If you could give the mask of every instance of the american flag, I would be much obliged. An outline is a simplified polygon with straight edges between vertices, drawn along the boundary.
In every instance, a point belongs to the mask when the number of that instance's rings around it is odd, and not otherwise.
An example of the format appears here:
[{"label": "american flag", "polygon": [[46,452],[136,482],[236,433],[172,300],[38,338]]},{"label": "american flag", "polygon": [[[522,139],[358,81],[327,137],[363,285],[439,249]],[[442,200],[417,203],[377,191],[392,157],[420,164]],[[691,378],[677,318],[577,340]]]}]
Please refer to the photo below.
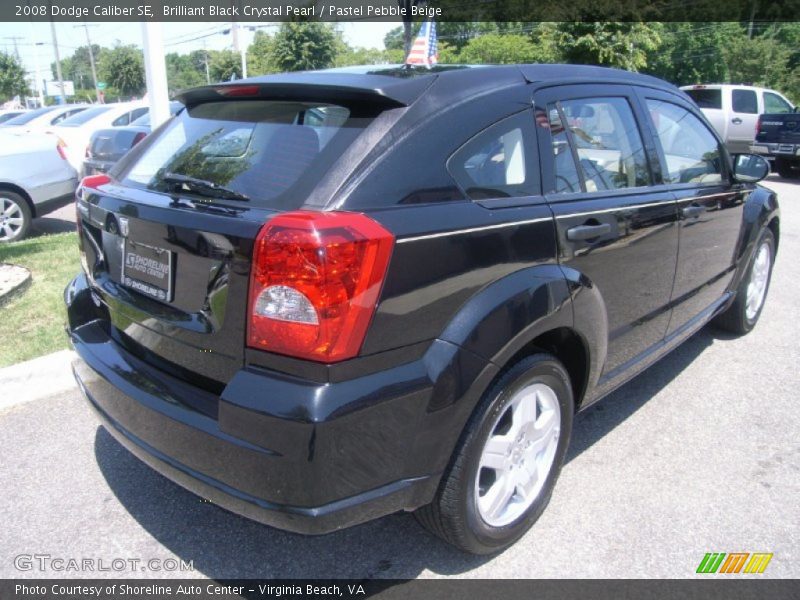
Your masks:
[{"label": "american flag", "polygon": [[429,68],[438,62],[438,45],[435,22],[431,21],[424,21],[421,26],[417,37],[414,42],[412,47],[406,60],[406,64],[413,65],[424,65]]}]

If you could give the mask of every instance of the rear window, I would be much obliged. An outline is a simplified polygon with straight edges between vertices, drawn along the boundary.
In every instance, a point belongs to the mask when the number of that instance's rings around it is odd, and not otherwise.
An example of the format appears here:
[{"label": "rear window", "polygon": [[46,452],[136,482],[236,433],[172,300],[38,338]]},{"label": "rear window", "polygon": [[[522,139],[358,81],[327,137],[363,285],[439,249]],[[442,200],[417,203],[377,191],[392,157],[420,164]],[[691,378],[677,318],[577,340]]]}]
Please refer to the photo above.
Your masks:
[{"label": "rear window", "polygon": [[685,91],[695,102],[700,108],[713,109],[722,109],[722,94],[720,89],[691,89]]},{"label": "rear window", "polygon": [[[370,119],[352,116],[347,108],[329,104],[260,100],[238,100],[202,104],[185,110],[155,137],[149,137],[139,155],[123,166],[117,175],[124,184],[172,194],[177,188],[167,175],[184,176],[206,181],[248,197],[253,205],[270,208],[289,209],[299,207],[320,177],[369,123]],[[181,194],[190,195],[199,191],[182,188]]]},{"label": "rear window", "polygon": [[96,107],[87,109],[59,123],[60,126],[67,127],[77,127],[97,117],[110,110],[112,108],[107,106],[105,107]]},{"label": "rear window", "polygon": [[56,109],[58,107],[44,107],[30,111],[17,116],[7,121],[4,125],[13,126],[24,125],[37,118]]}]

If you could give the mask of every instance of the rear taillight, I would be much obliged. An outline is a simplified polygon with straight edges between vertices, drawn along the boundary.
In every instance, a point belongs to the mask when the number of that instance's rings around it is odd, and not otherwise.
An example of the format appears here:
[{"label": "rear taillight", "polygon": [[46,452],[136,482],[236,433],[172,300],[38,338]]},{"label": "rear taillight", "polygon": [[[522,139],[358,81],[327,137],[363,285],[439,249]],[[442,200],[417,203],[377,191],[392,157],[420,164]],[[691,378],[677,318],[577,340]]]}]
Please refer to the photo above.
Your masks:
[{"label": "rear taillight", "polygon": [[97,189],[103,185],[111,182],[111,178],[105,174],[98,174],[96,175],[86,176],[80,182],[76,191],[76,196],[81,199],[84,199],[85,191],[88,189]]},{"label": "rear taillight", "polygon": [[247,343],[250,347],[322,362],[334,362],[352,358],[358,354],[377,303],[394,244],[394,236],[379,224],[368,217],[358,213],[297,211],[277,216],[269,220],[260,231],[254,247],[249,296]]},{"label": "rear taillight", "polygon": [[133,139],[131,146],[132,147],[136,145],[141,141],[147,136],[147,133],[143,132],[138,132]]},{"label": "rear taillight", "polygon": [[66,144],[61,138],[58,138],[57,142],[57,146],[56,146],[58,153],[63,160],[67,160],[66,150],[65,149],[67,145]]},{"label": "rear taillight", "polygon": [[259,95],[260,91],[260,85],[230,85],[227,86],[215,88],[215,91],[219,94],[226,97],[250,97]]},{"label": "rear taillight", "polygon": [[760,133],[762,120],[761,119],[761,115],[759,115],[756,122],[755,133],[757,135],[758,135],[759,131]]}]

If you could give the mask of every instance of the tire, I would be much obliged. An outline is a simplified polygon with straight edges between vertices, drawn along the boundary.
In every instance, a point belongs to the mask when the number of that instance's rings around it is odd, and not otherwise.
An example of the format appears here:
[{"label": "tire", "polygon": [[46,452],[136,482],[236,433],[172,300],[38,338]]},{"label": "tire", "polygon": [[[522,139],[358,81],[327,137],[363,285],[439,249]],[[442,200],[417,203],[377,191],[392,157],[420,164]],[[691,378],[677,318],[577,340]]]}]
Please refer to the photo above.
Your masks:
[{"label": "tire", "polygon": [[32,220],[32,216],[30,208],[26,200],[17,193],[5,190],[0,190],[0,243],[7,243],[17,241],[23,239],[27,234]]},{"label": "tire", "polygon": [[[498,552],[510,546],[534,524],[548,504],[568,448],[574,412],[574,400],[568,372],[556,358],[548,354],[536,354],[519,361],[504,373],[487,392],[468,423],[432,503],[417,510],[414,515],[424,527],[445,541],[466,552],[483,555]],[[503,511],[500,490],[512,489],[508,502]],[[531,421],[548,433],[540,435],[530,425]],[[540,474],[536,483],[530,475],[533,468]],[[529,423],[529,428],[518,431],[517,425]],[[486,444],[492,437],[491,450],[502,450],[490,453]],[[487,465],[502,462],[502,470]],[[521,493],[527,486],[529,493],[527,500]],[[506,445],[506,439],[520,441]],[[535,419],[526,421],[533,414]]]},{"label": "tire", "polygon": [[776,159],[775,163],[775,167],[780,177],[787,179],[790,179],[800,177],[800,170],[794,170],[793,165],[789,160],[781,158],[782,159]]},{"label": "tire", "polygon": [[[734,302],[722,313],[715,318],[714,324],[720,328],[742,336],[751,331],[755,326],[760,316],[767,297],[775,255],[775,238],[770,228],[765,228],[759,238],[744,277],[737,288]],[[767,263],[764,267],[762,251],[767,253]]]}]

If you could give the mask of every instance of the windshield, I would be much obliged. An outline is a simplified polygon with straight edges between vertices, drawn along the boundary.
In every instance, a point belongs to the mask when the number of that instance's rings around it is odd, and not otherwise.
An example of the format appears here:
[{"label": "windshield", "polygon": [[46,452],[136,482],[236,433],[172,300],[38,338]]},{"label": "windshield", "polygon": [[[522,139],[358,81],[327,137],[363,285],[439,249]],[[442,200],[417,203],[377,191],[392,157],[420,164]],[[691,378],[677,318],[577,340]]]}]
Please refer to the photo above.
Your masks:
[{"label": "windshield", "polygon": [[4,126],[15,126],[24,125],[36,118],[40,116],[55,110],[58,107],[44,107],[30,111],[17,116],[3,123]]},{"label": "windshield", "polygon": [[695,102],[700,108],[713,109],[722,109],[722,97],[720,89],[690,89],[688,90],[684,90]]},{"label": "windshield", "polygon": [[59,124],[59,126],[66,127],[76,127],[81,125],[109,111],[113,107],[106,106],[102,107],[95,107],[87,109],[73,116],[66,119]]},{"label": "windshield", "polygon": [[270,208],[293,208],[302,205],[306,194],[371,120],[353,117],[347,108],[327,104],[260,100],[239,100],[202,104],[185,110],[158,135],[143,142],[143,149],[122,166],[117,176],[126,184],[164,193],[174,192],[174,175],[185,176],[211,183],[251,199],[253,204]]}]

